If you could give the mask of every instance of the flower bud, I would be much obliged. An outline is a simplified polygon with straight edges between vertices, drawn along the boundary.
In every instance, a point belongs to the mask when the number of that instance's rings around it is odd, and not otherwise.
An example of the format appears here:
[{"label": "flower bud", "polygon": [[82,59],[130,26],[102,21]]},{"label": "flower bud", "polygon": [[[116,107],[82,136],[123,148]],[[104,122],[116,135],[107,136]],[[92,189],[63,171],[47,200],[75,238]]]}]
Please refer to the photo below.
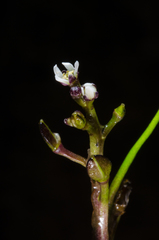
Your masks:
[{"label": "flower bud", "polygon": [[70,89],[70,94],[73,99],[77,99],[81,98],[82,93],[81,88],[82,87],[76,86],[72,87]]},{"label": "flower bud", "polygon": [[99,97],[97,96],[99,95],[97,91],[96,85],[92,83],[84,83],[86,84],[82,85],[81,90],[82,90],[82,94],[85,100],[87,101],[91,101]]},{"label": "flower bud", "polygon": [[79,111],[74,111],[76,112],[72,113],[71,117],[69,118],[64,119],[64,122],[65,124],[70,126],[73,127],[80,129],[83,129],[84,128],[86,124],[86,120],[84,115]]},{"label": "flower bud", "polygon": [[105,182],[109,180],[109,176],[111,171],[111,163],[109,159],[105,158],[101,155],[95,155],[90,158],[87,163],[87,170],[89,177],[93,180],[100,182],[100,183]]},{"label": "flower bud", "polygon": [[57,133],[52,133],[51,131],[42,119],[41,119],[39,123],[40,131],[41,134],[43,138],[47,144],[52,150],[53,152],[56,151],[61,143],[61,139],[59,134]]},{"label": "flower bud", "polygon": [[123,102],[120,106],[115,109],[114,108],[113,116],[116,120],[116,122],[118,122],[122,120],[125,114],[125,105]]}]

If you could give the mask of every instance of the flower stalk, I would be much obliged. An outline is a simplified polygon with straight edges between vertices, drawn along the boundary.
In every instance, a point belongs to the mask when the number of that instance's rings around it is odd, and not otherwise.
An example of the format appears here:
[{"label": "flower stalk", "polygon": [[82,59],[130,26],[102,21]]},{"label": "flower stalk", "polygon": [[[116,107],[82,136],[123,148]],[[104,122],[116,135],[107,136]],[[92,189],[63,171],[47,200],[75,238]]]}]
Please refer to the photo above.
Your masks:
[{"label": "flower stalk", "polygon": [[62,63],[66,69],[62,71],[55,65],[53,69],[55,74],[55,79],[63,85],[70,87],[70,95],[75,102],[83,108],[85,115],[79,111],[76,111],[72,113],[71,117],[64,119],[64,123],[69,126],[79,129],[87,131],[89,136],[89,143],[90,147],[88,150],[88,156],[85,158],[70,151],[63,146],[59,133],[52,133],[48,126],[41,119],[39,125],[41,134],[47,144],[55,154],[61,155],[87,168],[87,172],[92,186],[91,200],[93,208],[92,218],[93,236],[94,240],[113,240],[117,225],[129,201],[129,196],[132,188],[129,185],[129,181],[122,181],[125,175],[139,150],[158,124],[159,120],[159,110],[147,128],[135,144],[127,155],[109,187],[109,181],[111,169],[111,162],[103,156],[104,152],[104,143],[106,138],[115,125],[122,120],[125,114],[125,104],[122,104],[113,111],[112,117],[106,125],[101,125],[99,121],[93,104],[94,100],[98,98],[99,95],[95,84],[91,83],[80,84],[78,77],[79,73],[78,70],[80,62],[76,61],[74,66],[70,63]]}]

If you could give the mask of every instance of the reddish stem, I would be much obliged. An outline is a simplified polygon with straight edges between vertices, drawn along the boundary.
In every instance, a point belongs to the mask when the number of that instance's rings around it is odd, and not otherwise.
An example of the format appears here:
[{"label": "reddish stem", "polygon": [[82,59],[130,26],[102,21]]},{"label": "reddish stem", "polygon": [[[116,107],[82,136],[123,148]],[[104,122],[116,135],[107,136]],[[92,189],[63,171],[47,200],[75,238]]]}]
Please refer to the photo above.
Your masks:
[{"label": "reddish stem", "polygon": [[83,158],[83,157],[72,152],[66,149],[62,144],[62,142],[59,146],[54,152],[55,153],[59,155],[61,155],[75,162],[80,164],[85,167],[86,167],[87,159]]},{"label": "reddish stem", "polygon": [[96,181],[91,180],[92,184],[92,192],[91,199],[93,207],[92,221],[93,233],[94,240],[107,240],[109,239],[108,230],[108,181],[105,183],[100,183]]}]

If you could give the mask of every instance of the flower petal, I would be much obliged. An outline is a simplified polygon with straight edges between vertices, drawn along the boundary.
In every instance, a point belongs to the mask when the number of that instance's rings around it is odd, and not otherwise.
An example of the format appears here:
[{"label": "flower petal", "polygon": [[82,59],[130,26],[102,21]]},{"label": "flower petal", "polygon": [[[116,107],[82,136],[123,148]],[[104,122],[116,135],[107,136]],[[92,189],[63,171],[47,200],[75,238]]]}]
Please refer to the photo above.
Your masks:
[{"label": "flower petal", "polygon": [[85,87],[81,86],[81,91],[83,97],[84,95],[84,88]]},{"label": "flower petal", "polygon": [[71,63],[63,62],[62,63],[68,71],[73,71],[75,69]]},{"label": "flower petal", "polygon": [[98,98],[98,94],[97,89],[94,83],[86,83],[82,86],[81,87],[82,94],[85,100],[87,101],[91,101],[97,98]]},{"label": "flower petal", "polygon": [[78,73],[79,63],[77,60],[74,65],[75,67],[74,74],[76,75]]},{"label": "flower petal", "polygon": [[85,90],[85,94],[88,99],[93,99],[95,95],[96,89],[95,87],[91,86],[90,87],[86,87]]},{"label": "flower petal", "polygon": [[56,81],[57,81],[65,85],[69,85],[69,81],[66,79],[61,78],[57,75],[55,75],[55,77]]},{"label": "flower petal", "polygon": [[91,87],[96,85],[93,83],[86,83],[82,85],[84,86],[82,87]]},{"label": "flower petal", "polygon": [[61,71],[57,66],[56,64],[53,68],[55,76],[56,77],[57,76],[62,78],[63,76],[62,72]]}]

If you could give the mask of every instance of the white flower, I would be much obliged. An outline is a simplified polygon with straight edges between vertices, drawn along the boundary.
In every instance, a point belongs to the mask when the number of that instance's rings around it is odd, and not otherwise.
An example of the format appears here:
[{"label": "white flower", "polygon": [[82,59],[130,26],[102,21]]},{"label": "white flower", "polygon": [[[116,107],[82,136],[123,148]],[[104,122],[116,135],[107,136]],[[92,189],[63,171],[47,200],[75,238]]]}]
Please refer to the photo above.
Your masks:
[{"label": "white flower", "polygon": [[85,84],[81,86],[81,88],[82,94],[84,98],[86,101],[90,101],[95,99],[98,98],[98,94],[99,95],[97,91],[96,85],[92,83],[85,83]]},{"label": "white flower", "polygon": [[65,67],[68,70],[64,70],[62,73],[61,71],[57,66],[56,64],[53,68],[55,76],[55,79],[59,82],[65,86],[67,86],[74,82],[77,79],[78,75],[79,62],[77,60],[74,64],[74,67],[71,63],[63,62],[62,63]]}]

